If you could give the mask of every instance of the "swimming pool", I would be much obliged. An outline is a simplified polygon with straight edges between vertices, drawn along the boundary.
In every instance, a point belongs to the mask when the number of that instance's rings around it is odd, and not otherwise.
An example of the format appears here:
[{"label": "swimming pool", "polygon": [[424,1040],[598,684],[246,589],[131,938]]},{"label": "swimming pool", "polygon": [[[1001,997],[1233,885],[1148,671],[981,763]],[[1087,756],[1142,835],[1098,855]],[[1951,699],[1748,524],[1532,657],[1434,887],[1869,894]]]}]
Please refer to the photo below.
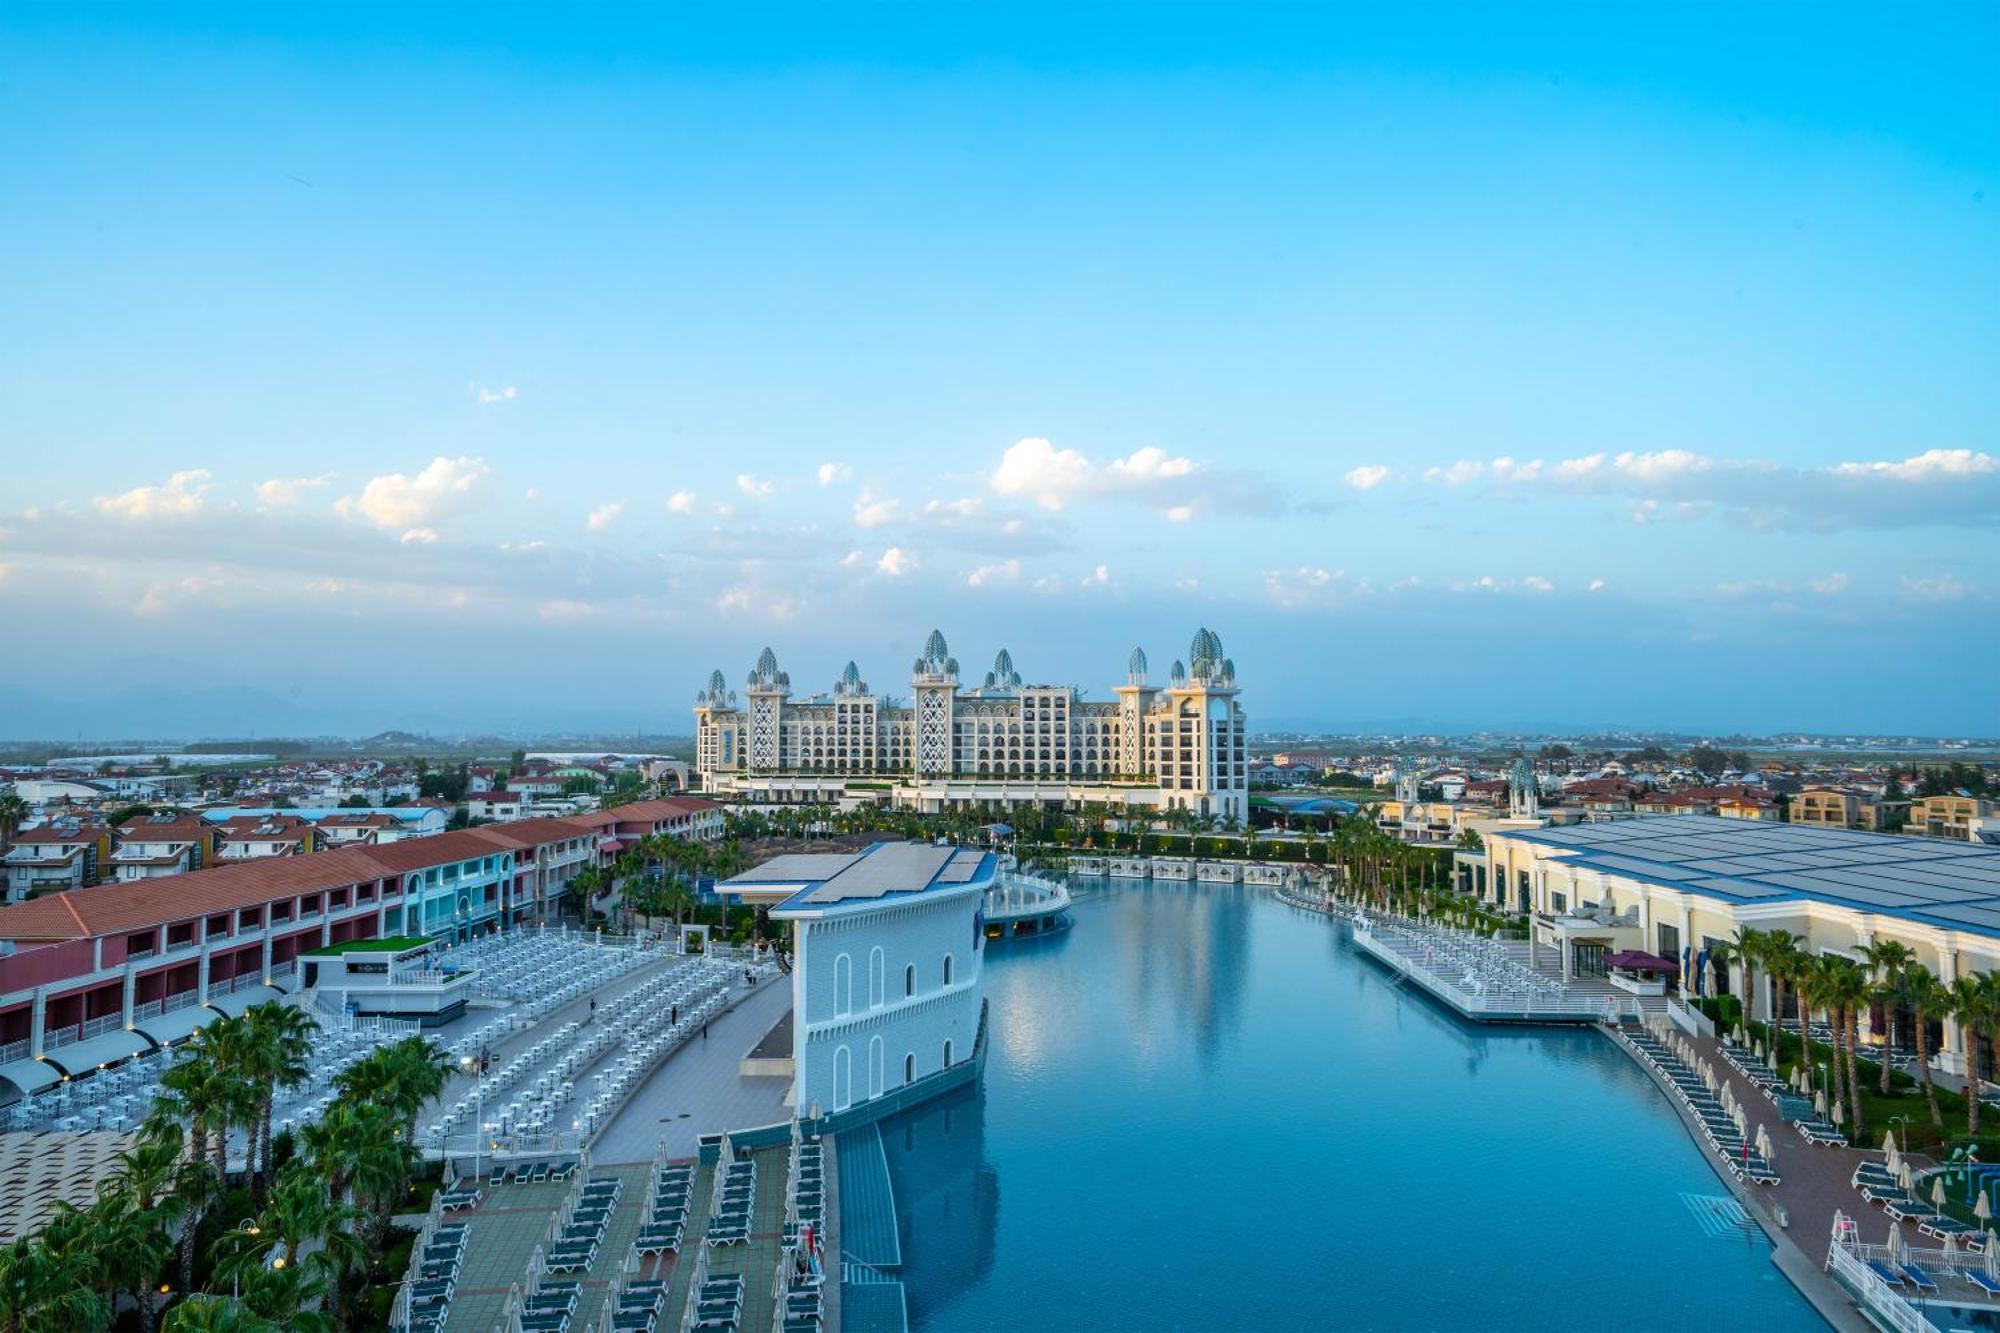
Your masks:
[{"label": "swimming pool", "polygon": [[1731,1224],[1727,1196],[1661,1095],[1624,1054],[1590,1030],[1478,1029],[1447,1016],[1348,947],[1343,928],[1240,887],[1076,880],[1073,930],[987,957],[991,1046],[983,1085],[883,1123],[898,1204],[909,1308],[916,1333],[1027,1329],[1682,1330],[1790,1333],[1827,1327],[1770,1263],[1762,1234]]}]

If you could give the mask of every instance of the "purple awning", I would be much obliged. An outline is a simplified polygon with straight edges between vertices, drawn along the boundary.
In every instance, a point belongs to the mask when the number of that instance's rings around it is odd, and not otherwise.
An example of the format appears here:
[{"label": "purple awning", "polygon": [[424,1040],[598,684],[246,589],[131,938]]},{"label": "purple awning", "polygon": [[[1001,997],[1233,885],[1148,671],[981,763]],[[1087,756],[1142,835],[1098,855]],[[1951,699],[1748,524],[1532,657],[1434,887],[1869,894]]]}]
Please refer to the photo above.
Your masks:
[{"label": "purple awning", "polygon": [[1669,960],[1642,951],[1624,951],[1606,956],[1604,960],[1606,966],[1631,970],[1644,970],[1664,972],[1679,972],[1679,965]]}]

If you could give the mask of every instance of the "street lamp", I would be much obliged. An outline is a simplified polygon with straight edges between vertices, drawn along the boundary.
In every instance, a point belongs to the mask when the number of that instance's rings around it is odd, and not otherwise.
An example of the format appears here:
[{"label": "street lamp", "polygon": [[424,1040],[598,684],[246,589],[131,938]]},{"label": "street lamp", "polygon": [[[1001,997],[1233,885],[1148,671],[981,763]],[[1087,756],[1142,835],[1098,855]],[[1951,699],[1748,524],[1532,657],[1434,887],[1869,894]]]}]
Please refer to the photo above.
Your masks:
[{"label": "street lamp", "polygon": [[485,1068],[485,1057],[483,1047],[480,1056],[468,1055],[461,1060],[462,1069],[475,1078],[476,1119],[474,1141],[474,1181],[480,1180],[481,1156],[481,1146],[484,1136],[483,1105],[483,1076]]},{"label": "street lamp", "polygon": [[[256,1223],[254,1219],[247,1218],[239,1221],[236,1228],[240,1233],[252,1237],[261,1236],[261,1229]],[[232,1300],[240,1297],[238,1276],[232,1272]]]}]

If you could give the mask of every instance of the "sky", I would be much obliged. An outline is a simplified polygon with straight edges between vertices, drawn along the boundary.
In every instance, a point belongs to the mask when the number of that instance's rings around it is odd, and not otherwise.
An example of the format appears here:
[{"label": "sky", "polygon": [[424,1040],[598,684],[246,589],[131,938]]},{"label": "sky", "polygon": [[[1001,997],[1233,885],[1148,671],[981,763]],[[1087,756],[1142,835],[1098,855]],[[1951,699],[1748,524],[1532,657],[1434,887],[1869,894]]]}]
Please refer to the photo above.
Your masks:
[{"label": "sky", "polygon": [[164,5],[0,8],[0,624],[0,734],[124,734],[134,700],[210,699],[194,730],[302,725],[689,729],[691,698],[713,667],[738,682],[769,643],[801,692],[829,687],[848,659],[893,694],[933,626],[975,677],[1004,645],[1028,678],[1106,692],[1139,644],[1159,677],[1205,625],[1235,658],[1253,726],[1586,727],[2000,735],[2000,587],[2000,10],[1992,6],[1205,6],[225,7]]}]

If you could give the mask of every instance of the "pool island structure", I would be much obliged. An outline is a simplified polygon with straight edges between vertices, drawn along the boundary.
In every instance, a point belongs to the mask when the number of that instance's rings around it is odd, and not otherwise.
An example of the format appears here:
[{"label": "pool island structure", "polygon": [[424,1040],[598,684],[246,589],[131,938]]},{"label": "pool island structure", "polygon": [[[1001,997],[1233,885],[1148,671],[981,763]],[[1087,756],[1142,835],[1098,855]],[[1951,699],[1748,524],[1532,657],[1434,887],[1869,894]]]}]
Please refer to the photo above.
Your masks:
[{"label": "pool island structure", "polygon": [[792,934],[792,1111],[824,1129],[856,1125],[899,1110],[976,1078],[985,1051],[981,964],[985,937],[984,902],[999,873],[997,856],[976,849],[887,841],[856,851],[783,855],[717,885],[724,898],[767,909],[771,920],[790,923]]}]

